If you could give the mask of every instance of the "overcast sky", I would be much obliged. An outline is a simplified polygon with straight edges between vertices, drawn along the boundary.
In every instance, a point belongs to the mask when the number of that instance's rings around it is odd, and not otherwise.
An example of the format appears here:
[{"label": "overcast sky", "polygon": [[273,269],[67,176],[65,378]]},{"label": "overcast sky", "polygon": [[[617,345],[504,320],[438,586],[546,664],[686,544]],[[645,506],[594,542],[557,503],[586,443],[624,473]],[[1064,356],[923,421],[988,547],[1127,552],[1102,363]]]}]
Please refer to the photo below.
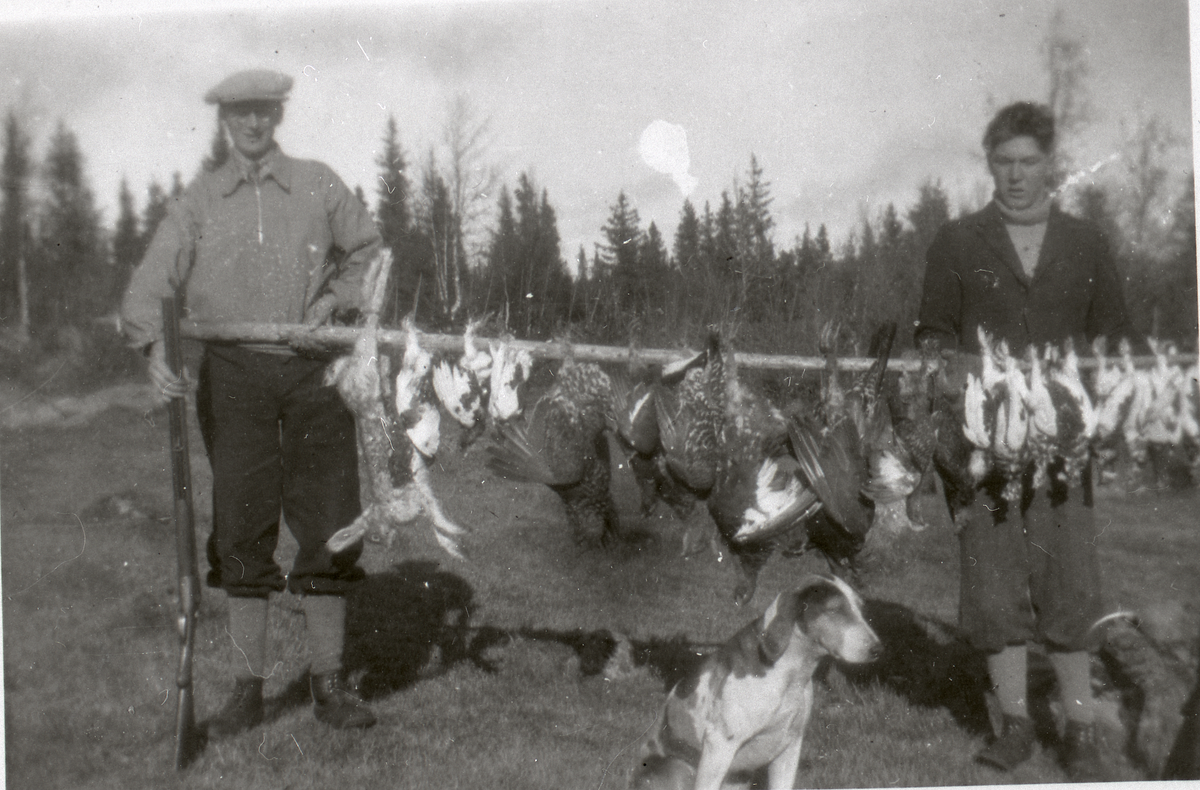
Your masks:
[{"label": "overcast sky", "polygon": [[362,186],[374,199],[380,143],[389,114],[395,116],[409,163],[418,166],[440,142],[450,103],[462,95],[489,124],[487,156],[511,190],[522,170],[530,172],[557,212],[565,257],[572,260],[581,244],[590,253],[621,189],[647,225],[653,219],[670,245],[685,192],[700,211],[745,174],[753,153],[772,188],[776,246],[790,245],[807,224],[827,223],[838,243],[864,213],[873,217],[891,200],[906,210],[925,179],[941,180],[955,207],[980,200],[987,182],[978,148],[983,126],[998,105],[1021,98],[1044,99],[1048,85],[1039,50],[1055,7],[1063,9],[1068,31],[1087,45],[1093,124],[1076,146],[1085,165],[1109,161],[1129,124],[1154,115],[1190,139],[1191,104],[1187,0],[1067,0],[1059,3],[997,0],[785,0],[701,2],[605,1],[352,4],[296,2],[215,5],[165,12],[156,0],[53,2],[4,1],[0,6],[0,109],[14,109],[26,125],[40,160],[53,127],[61,119],[78,137],[90,183],[108,222],[114,218],[118,183],[126,177],[141,209],[151,179],[167,185],[175,171],[190,179],[211,143],[216,113],[200,97],[233,70],[264,66],[288,73],[297,80],[278,139],[287,153],[329,162],[351,187]]}]

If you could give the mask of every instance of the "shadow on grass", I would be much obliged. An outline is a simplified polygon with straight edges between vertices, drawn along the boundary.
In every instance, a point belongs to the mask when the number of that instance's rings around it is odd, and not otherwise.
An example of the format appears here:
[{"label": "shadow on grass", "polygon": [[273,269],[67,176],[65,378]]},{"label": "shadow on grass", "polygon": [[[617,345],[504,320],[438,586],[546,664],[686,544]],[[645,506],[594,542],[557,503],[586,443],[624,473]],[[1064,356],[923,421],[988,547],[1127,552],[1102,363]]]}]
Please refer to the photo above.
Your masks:
[{"label": "shadow on grass", "polygon": [[[489,673],[497,669],[485,656],[490,649],[518,639],[534,642],[550,642],[571,648],[579,658],[579,675],[586,677],[628,669],[643,667],[662,680],[664,692],[694,671],[718,645],[695,643],[683,635],[628,641],[608,630],[508,629],[468,623],[474,600],[471,586],[457,575],[440,570],[436,561],[409,561],[367,579],[347,598],[345,668],[367,700],[407,689],[422,678],[438,675],[465,661]],[[986,697],[989,685],[984,655],[967,644],[954,628],[895,603],[868,599],[864,613],[884,644],[883,656],[871,665],[844,668],[849,682],[858,685],[880,684],[918,706],[946,709],[962,727],[979,734],[990,731]],[[291,708],[310,704],[307,672],[287,686],[280,695],[267,701],[267,718],[274,719]],[[730,634],[743,624],[730,623]]]},{"label": "shadow on grass", "polygon": [[[468,660],[486,671],[494,670],[481,654],[489,644],[503,637],[489,639],[482,629],[470,629],[468,624],[474,591],[462,577],[440,570],[435,561],[410,561],[395,565],[390,571],[370,575],[346,598],[346,629],[344,651],[344,671],[365,700],[382,697],[413,685],[420,678],[444,672],[457,663]],[[287,710],[311,704],[310,675],[307,670],[266,702],[265,718],[269,721],[282,716]]]},{"label": "shadow on grass", "polygon": [[[885,601],[867,600],[864,614],[883,643],[883,655],[870,665],[842,668],[850,683],[862,686],[878,683],[903,697],[912,705],[946,709],[961,726],[976,734],[991,732],[986,698],[989,687],[985,655],[968,644],[952,627],[921,615],[902,605]],[[637,663],[647,665],[662,679],[667,690],[696,668],[717,645],[700,645],[677,638],[633,644]]]},{"label": "shadow on grass", "polygon": [[438,674],[467,659],[488,672],[493,669],[481,655],[487,640],[481,641],[479,633],[469,627],[470,611],[474,602],[474,592],[468,583],[457,575],[440,570],[437,561],[422,560],[400,563],[387,572],[370,575],[347,599],[345,669],[353,677],[362,675],[360,690],[367,699],[405,689],[432,671]]},{"label": "shadow on grass", "polygon": [[[955,628],[917,613],[900,604],[869,599],[865,606],[865,615],[883,643],[884,651],[879,660],[866,666],[841,668],[850,683],[861,686],[880,684],[906,699],[910,704],[947,710],[960,726],[975,734],[988,734],[991,730],[987,701],[989,686],[985,655],[968,644]],[[509,638],[552,642],[572,648],[578,656],[581,677],[620,672],[622,660],[629,667],[644,667],[663,681],[664,692],[695,671],[718,644],[693,642],[684,635],[628,641],[628,655],[621,657],[621,639],[606,629],[562,631],[524,628],[510,633],[484,627],[471,642],[471,654],[479,654],[475,642],[486,639],[483,649]],[[741,622],[730,624],[730,634],[741,626]]]},{"label": "shadow on grass", "polygon": [[991,733],[986,694],[990,688],[985,654],[970,645],[953,627],[922,615],[900,604],[877,600],[866,600],[864,615],[883,643],[883,653],[877,661],[861,667],[846,668],[847,677],[854,684],[878,683],[903,697],[911,704],[929,708],[942,708],[948,711],[960,726],[975,734]]}]

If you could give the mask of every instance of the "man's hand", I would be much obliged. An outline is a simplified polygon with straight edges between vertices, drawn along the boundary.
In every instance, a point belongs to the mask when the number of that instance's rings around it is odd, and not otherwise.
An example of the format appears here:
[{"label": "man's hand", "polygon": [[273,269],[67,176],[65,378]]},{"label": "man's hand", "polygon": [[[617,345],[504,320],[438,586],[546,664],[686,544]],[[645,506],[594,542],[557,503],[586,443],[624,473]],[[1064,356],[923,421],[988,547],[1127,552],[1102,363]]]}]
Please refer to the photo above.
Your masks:
[{"label": "man's hand", "polygon": [[943,358],[944,364],[939,382],[943,395],[955,400],[962,396],[966,388],[968,372],[979,376],[982,369],[982,358],[978,355],[958,352],[951,350],[944,350],[940,352]]},{"label": "man's hand", "polygon": [[[330,293],[321,297],[310,307],[304,324],[310,331],[326,324],[332,316],[336,306],[336,297]],[[320,342],[308,335],[300,335],[290,339],[289,344],[300,356],[319,356],[328,352],[328,348]]]},{"label": "man's hand", "polygon": [[333,315],[337,302],[336,297],[332,294],[325,294],[316,301],[307,312],[308,314],[305,321],[306,326],[314,328],[321,326],[327,323]]},{"label": "man's hand", "polygon": [[198,386],[185,366],[178,376],[172,371],[166,361],[165,343],[161,340],[157,340],[151,345],[148,357],[148,374],[160,403],[164,404],[172,398],[182,398],[195,391]]}]

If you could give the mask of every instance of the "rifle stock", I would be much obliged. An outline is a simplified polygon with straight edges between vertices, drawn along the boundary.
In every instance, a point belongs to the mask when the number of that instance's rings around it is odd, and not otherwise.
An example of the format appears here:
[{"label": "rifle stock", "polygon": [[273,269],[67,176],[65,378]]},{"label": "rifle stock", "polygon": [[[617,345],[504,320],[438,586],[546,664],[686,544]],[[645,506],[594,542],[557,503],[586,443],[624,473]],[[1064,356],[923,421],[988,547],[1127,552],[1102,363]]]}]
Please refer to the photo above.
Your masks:
[{"label": "rifle stock", "polygon": [[[177,693],[175,764],[177,770],[183,770],[202,751],[204,738],[195,723],[193,688],[193,656],[197,615],[200,599],[200,586],[196,551],[194,510],[192,498],[185,397],[170,398],[168,405],[171,461],[173,480],[178,582],[179,586],[177,625],[180,646],[176,677]],[[165,352],[168,364],[176,375],[181,375],[184,367],[179,327],[179,309],[177,297],[168,297],[162,301]]]}]

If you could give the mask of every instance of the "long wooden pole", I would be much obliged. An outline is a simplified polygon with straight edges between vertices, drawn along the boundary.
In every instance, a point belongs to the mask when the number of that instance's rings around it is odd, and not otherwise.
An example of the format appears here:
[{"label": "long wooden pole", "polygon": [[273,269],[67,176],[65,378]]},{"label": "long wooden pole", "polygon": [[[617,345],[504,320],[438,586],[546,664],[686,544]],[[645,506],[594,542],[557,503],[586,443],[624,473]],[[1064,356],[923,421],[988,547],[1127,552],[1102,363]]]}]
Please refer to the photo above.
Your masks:
[{"label": "long wooden pole", "polygon": [[[213,323],[183,322],[180,329],[184,337],[208,341],[271,344],[286,344],[293,339],[304,338],[324,345],[332,349],[352,346],[364,330],[359,327],[324,327],[313,329],[297,324]],[[696,352],[685,349],[651,349],[508,339],[508,344],[516,349],[528,351],[534,358],[551,359],[571,358],[582,361],[617,363],[635,361],[646,364],[663,364],[683,359]],[[820,370],[827,365],[823,357],[735,352],[738,367],[771,370]],[[463,350],[463,336],[418,332],[419,343],[428,351],[459,352]],[[408,335],[402,330],[379,329],[378,345],[385,348],[403,348]],[[873,363],[872,358],[838,358],[839,369],[846,371],[866,370]],[[913,371],[921,369],[919,359],[889,359],[888,369],[895,371]],[[1177,354],[1170,357],[1171,364],[1187,365],[1197,362],[1194,355]],[[489,342],[498,342],[497,338],[475,337],[476,348],[486,350]],[[1134,362],[1141,368],[1155,365],[1155,357],[1137,357]],[[1080,356],[1080,368],[1096,367],[1097,362],[1092,356]]]}]

